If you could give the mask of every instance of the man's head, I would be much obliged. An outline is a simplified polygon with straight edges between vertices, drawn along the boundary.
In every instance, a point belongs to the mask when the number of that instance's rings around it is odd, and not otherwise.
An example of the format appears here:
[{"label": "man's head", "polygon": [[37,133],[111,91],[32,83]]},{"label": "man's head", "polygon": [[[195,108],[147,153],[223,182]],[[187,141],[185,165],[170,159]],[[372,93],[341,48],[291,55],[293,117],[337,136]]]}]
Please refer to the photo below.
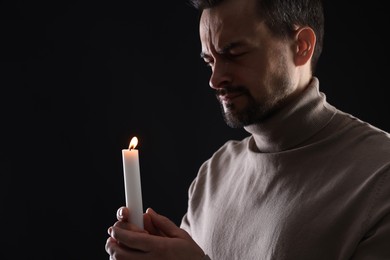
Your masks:
[{"label": "man's head", "polygon": [[[282,37],[289,37],[293,34],[295,26],[308,26],[314,30],[316,37],[316,43],[311,62],[313,72],[315,71],[316,65],[321,54],[323,45],[324,27],[324,18],[322,0],[256,0],[256,8],[260,18],[264,20],[265,23],[273,34]],[[233,0],[190,0],[193,6],[200,11],[212,8],[222,3]]]},{"label": "man's head", "polygon": [[320,0],[192,0],[195,7],[202,11],[200,22],[200,37],[202,45],[202,56],[212,70],[210,85],[216,92],[221,104],[226,122],[233,127],[241,127],[261,122],[303,90],[310,80],[322,48],[323,28],[323,14]]}]

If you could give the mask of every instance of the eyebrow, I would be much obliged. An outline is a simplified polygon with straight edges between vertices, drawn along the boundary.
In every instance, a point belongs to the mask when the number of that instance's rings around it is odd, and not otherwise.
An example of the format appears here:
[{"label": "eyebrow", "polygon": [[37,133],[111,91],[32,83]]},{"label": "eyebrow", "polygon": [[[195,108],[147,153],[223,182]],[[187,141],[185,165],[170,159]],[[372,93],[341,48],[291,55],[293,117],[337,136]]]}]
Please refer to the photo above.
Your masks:
[{"label": "eyebrow", "polygon": [[[231,43],[230,43],[226,45],[221,49],[223,50],[218,52],[218,53],[223,54],[228,53],[231,49],[242,46],[245,44],[242,42],[233,42]],[[208,53],[202,52],[200,53],[200,57],[204,59],[205,58],[209,57],[210,55],[206,54]]]}]

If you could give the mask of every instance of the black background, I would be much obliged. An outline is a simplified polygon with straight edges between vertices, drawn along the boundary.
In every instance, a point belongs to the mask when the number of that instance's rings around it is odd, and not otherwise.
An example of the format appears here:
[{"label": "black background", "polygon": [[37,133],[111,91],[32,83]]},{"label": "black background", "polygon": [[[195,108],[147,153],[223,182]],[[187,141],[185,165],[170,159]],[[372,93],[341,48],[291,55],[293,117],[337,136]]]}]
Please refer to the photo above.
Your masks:
[{"label": "black background", "polygon": [[[108,259],[104,246],[107,236],[107,228],[114,223],[116,210],[125,203],[121,151],[127,147],[132,136],[138,136],[144,208],[152,207],[178,224],[186,209],[187,190],[199,167],[219,146],[229,139],[240,139],[247,135],[243,130],[231,129],[223,122],[218,104],[208,84],[209,71],[199,57],[198,14],[184,1],[125,2],[109,1],[103,2],[35,1],[7,0],[0,3],[1,21],[0,27],[1,125],[1,184],[0,189],[2,241],[0,259]],[[324,51],[316,74],[320,79],[320,87],[331,103],[341,109],[385,130],[390,131],[387,75],[389,70],[389,17],[383,3],[374,0],[371,5],[355,3],[350,6],[330,2],[325,4],[326,18],[326,30]]]}]

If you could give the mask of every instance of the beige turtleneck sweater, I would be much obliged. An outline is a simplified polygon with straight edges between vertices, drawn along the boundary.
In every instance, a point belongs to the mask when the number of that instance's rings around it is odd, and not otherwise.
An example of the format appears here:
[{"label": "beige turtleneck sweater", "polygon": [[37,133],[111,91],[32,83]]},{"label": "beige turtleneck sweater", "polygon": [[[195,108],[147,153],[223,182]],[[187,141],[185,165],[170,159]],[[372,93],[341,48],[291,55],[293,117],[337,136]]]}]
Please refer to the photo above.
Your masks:
[{"label": "beige turtleneck sweater", "polygon": [[348,114],[341,112],[326,102],[325,95],[319,91],[319,80],[313,77],[312,83],[296,101],[259,125],[245,128],[252,135],[240,141],[228,141],[202,165],[196,178],[190,186],[188,210],[182,221],[181,227],[190,233],[193,238],[213,260],[228,260],[232,259],[247,260],[335,260],[354,259],[371,260],[390,259],[390,135]]}]

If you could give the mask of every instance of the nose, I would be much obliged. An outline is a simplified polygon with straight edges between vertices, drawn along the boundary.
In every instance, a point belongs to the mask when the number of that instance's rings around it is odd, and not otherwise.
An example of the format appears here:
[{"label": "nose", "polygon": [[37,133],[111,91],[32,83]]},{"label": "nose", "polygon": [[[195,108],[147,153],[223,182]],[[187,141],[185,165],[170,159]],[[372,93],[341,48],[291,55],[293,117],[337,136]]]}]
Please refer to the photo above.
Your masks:
[{"label": "nose", "polygon": [[229,71],[229,62],[223,61],[215,61],[213,66],[212,69],[212,73],[209,80],[209,86],[214,89],[219,89],[231,84],[232,80],[232,76],[230,72]]}]

